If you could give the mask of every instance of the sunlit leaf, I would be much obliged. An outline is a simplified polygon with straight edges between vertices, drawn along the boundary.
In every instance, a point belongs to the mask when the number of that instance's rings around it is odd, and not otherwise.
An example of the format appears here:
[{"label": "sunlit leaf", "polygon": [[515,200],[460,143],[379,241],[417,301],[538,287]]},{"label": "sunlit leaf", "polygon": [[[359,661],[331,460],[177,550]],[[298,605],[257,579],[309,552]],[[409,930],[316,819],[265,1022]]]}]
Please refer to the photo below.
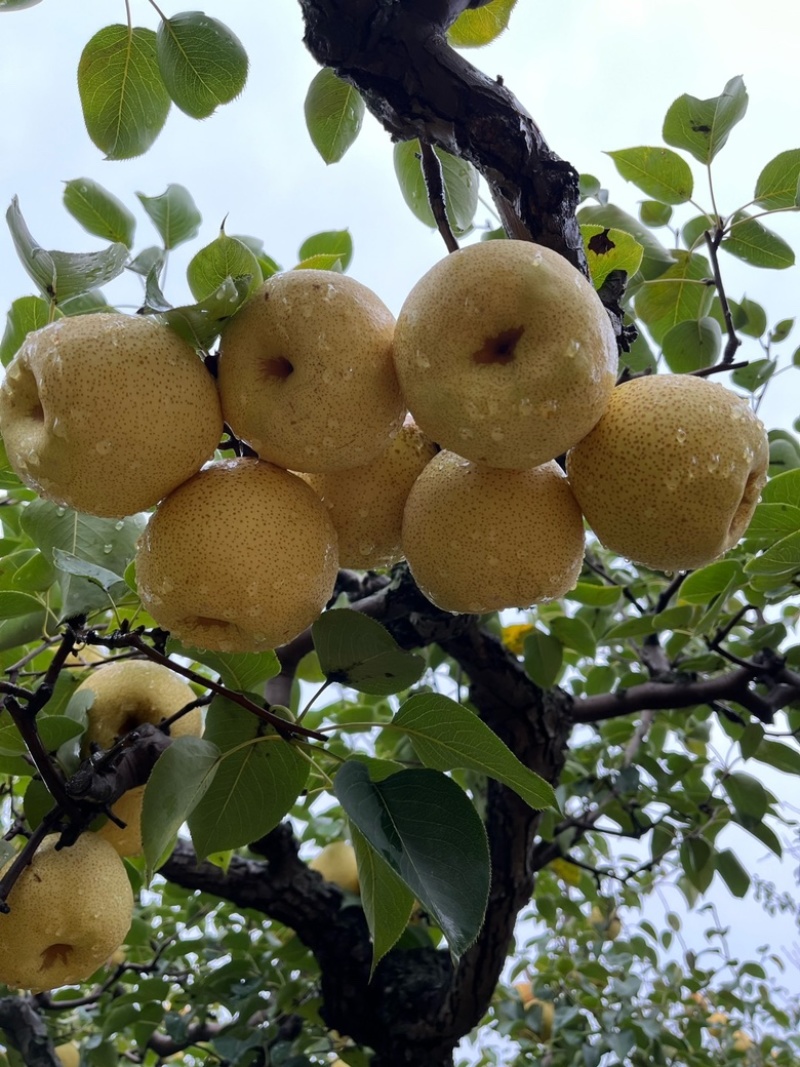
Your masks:
[{"label": "sunlit leaf", "polygon": [[65,182],[63,198],[64,204],[68,211],[88,232],[107,240],[124,244],[128,249],[132,246],[136,223],[135,217],[119,199],[98,183],[88,178],[79,178]]},{"label": "sunlit leaf", "polygon": [[169,250],[197,235],[202,218],[188,190],[180,184],[170,183],[163,194],[155,197],[150,197],[137,192],[139,200],[161,236],[165,250]]},{"label": "sunlit leaf", "polygon": [[524,766],[499,738],[472,712],[443,695],[424,693],[414,695],[405,702],[392,720],[391,728],[402,731],[408,737],[415,751],[424,765],[442,771],[458,768],[470,768],[502,782],[517,793],[532,807],[538,810],[556,805],[555,796],[551,786],[538,775]]},{"label": "sunlit leaf", "polygon": [[757,180],[754,196],[755,202],[760,206],[769,210],[775,210],[800,206],[800,148],[781,152],[763,168]]},{"label": "sunlit leaf", "polygon": [[304,106],[306,125],[313,144],[327,165],[338,162],[352,145],[360,131],[365,111],[364,102],[356,89],[338,77],[331,68],[326,67],[319,71],[310,84]]},{"label": "sunlit leaf", "polygon": [[[435,147],[434,152],[440,164],[446,214],[451,227],[456,236],[470,231],[478,204],[478,176],[472,164]],[[420,157],[421,149],[419,141],[415,139],[397,143],[394,147],[394,169],[405,202],[417,218],[431,228],[436,228],[436,222],[430,205]]]},{"label": "sunlit leaf", "polygon": [[677,323],[690,319],[699,319],[708,313],[713,291],[706,281],[711,275],[709,263],[703,256],[678,251],[674,253],[676,261],[655,280],[644,283],[639,289],[635,298],[636,312],[646,324],[654,338],[660,343],[666,335]]},{"label": "sunlit leaf", "polygon": [[195,254],[187,268],[187,278],[192,294],[196,300],[201,301],[212,295],[227,278],[249,279],[247,292],[250,296],[263,280],[257,257],[246,245],[236,238],[230,237],[222,229],[215,240]]},{"label": "sunlit leaf", "polygon": [[51,309],[50,302],[42,297],[26,296],[17,299],[13,302],[7,314],[5,329],[0,344],[0,361],[6,367],[22,344],[27,334],[41,328],[49,323]]},{"label": "sunlit leaf", "polygon": [[170,98],[159,71],[156,53],[156,33],[149,29],[119,25],[106,26],[93,36],[83,50],[78,67],[78,86],[85,124],[91,140],[111,159],[127,159],[143,154],[154,142],[164,125],[170,106]]},{"label": "sunlit leaf", "polygon": [[643,255],[643,248],[631,235],[622,230],[587,224],[580,227],[593,284],[597,290],[601,287],[612,270],[624,270],[630,277],[639,270]]},{"label": "sunlit leaf", "polygon": [[744,117],[748,103],[748,97],[742,77],[738,76],[728,80],[720,97],[702,100],[687,94],[682,95],[669,107],[663,126],[663,137],[666,143],[688,151],[701,163],[709,164],[726,142],[733,127]]},{"label": "sunlit leaf", "polygon": [[690,199],[693,191],[693,178],[691,169],[684,159],[676,153],[666,148],[641,146],[607,153],[612,159],[622,177],[634,184],[649,196],[666,204],[681,204]]},{"label": "sunlit leaf", "polygon": [[204,118],[212,114],[218,105],[230,102],[242,92],[247,78],[248,68],[247,54],[240,40],[224,23],[200,11],[191,11],[178,14],[160,22],[157,34],[157,62],[168,93],[177,106],[187,114],[195,118]]},{"label": "sunlit leaf", "polygon": [[466,10],[462,12],[447,32],[448,44],[457,48],[482,47],[496,38],[507,28],[510,15],[518,0],[493,0],[481,8]]},{"label": "sunlit leaf", "polygon": [[753,266],[765,268],[785,269],[795,264],[795,254],[790,245],[775,233],[763,225],[759,220],[747,217],[744,213],[739,213],[731,224],[728,235],[723,239],[721,247],[731,254]]}]

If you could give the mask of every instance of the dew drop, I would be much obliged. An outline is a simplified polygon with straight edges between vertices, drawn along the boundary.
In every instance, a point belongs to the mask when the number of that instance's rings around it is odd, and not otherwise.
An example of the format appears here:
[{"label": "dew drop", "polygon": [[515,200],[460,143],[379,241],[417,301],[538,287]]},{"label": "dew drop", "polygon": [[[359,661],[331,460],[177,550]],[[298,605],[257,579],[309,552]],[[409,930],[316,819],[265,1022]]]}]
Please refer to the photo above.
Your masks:
[{"label": "dew drop", "polygon": [[712,474],[718,472],[721,464],[721,456],[717,453],[713,453],[706,465],[707,471]]},{"label": "dew drop", "polygon": [[113,551],[113,545],[109,543],[103,545],[103,553],[107,555]]},{"label": "dew drop", "polygon": [[519,412],[521,416],[526,417],[531,416],[533,409],[533,405],[531,399],[527,397],[520,399],[518,406]]},{"label": "dew drop", "polygon": [[492,428],[490,432],[490,436],[493,441],[498,442],[502,441],[504,438],[504,432],[501,427],[496,426]]},{"label": "dew drop", "polygon": [[431,365],[429,359],[419,350],[417,350],[414,361],[418,368],[425,370],[429,369]]},{"label": "dew drop", "polygon": [[95,450],[98,454],[103,455],[109,454],[113,446],[111,441],[105,440],[96,443]]},{"label": "dew drop", "polygon": [[474,435],[474,431],[469,427],[461,427],[458,431],[460,437],[466,440],[472,438]]},{"label": "dew drop", "polygon": [[682,480],[680,471],[675,470],[669,473],[665,480],[665,486],[670,491],[675,491],[679,486]]},{"label": "dew drop", "polygon": [[678,428],[675,435],[677,442],[681,445],[685,443],[687,436],[686,430],[682,428]]},{"label": "dew drop", "polygon": [[564,354],[566,358],[573,358],[580,352],[581,346],[581,342],[576,339],[572,339],[568,343]]},{"label": "dew drop", "polygon": [[124,522],[125,521],[120,519],[114,524],[114,528],[118,531],[122,530],[123,529],[125,524]]}]

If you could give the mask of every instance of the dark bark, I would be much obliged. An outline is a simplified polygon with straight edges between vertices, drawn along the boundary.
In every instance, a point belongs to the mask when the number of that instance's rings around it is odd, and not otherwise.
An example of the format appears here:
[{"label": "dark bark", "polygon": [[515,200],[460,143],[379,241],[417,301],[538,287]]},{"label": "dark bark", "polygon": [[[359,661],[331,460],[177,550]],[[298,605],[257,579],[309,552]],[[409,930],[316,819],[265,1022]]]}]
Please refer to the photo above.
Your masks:
[{"label": "dark bark", "polygon": [[0,999],[0,1031],[6,1035],[11,1046],[19,1052],[25,1064],[31,1067],[60,1067],[60,1062],[56,1054],[48,1031],[43,1019],[36,1009],[34,1001],[29,997],[19,997],[7,996]]},{"label": "dark bark", "polygon": [[558,251],[586,274],[587,267],[575,212],[578,202],[578,177],[574,168],[553,153],[536,123],[500,79],[489,78],[447,45],[443,31],[468,4],[451,0],[387,3],[382,0],[300,0],[306,24],[306,45],[317,60],[357,87],[369,109],[396,140],[422,139],[472,163],[487,182],[508,235],[532,240]]}]

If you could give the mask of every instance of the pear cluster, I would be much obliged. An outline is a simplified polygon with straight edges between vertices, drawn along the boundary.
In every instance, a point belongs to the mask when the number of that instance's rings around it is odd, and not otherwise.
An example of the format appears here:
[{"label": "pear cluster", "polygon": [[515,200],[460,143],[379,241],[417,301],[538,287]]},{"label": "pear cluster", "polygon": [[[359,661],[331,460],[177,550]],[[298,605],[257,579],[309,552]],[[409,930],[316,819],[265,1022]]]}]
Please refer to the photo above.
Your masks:
[{"label": "pear cluster", "polygon": [[[607,314],[590,283],[559,254],[531,243],[509,240],[472,244],[436,264],[409,293],[396,322],[382,301],[363,284],[333,272],[306,270],[274,275],[260,287],[222,332],[215,380],[193,350],[167,327],[145,319],[108,313],[61,320],[30,335],[9,367],[0,392],[0,425],[10,462],[25,483],[52,500],[92,514],[113,517],[154,508],[137,553],[137,583],[150,616],[189,646],[244,653],[288,642],[314,620],[331,597],[338,567],[373,568],[406,558],[419,586],[437,606],[455,612],[486,612],[561,597],[574,586],[583,562],[584,518],[607,548],[648,567],[671,571],[703,565],[730,549],[746,528],[767,474],[767,434],[744,401],[718,384],[690,376],[650,376],[617,386],[617,345]],[[225,425],[249,455],[211,461]]]}]

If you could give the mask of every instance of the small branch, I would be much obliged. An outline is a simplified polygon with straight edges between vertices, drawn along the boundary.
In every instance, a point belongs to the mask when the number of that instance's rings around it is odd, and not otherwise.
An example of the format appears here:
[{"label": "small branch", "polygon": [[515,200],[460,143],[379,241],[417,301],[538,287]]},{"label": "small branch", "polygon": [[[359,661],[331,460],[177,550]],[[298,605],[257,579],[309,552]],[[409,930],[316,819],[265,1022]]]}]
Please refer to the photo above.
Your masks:
[{"label": "small branch", "polygon": [[682,571],[677,574],[659,596],[655,607],[654,614],[658,614],[666,608],[670,601],[690,572],[691,571]]},{"label": "small branch", "polygon": [[704,378],[720,373],[725,373],[749,366],[750,360],[742,360],[735,362],[727,362],[723,361],[712,366],[695,371],[690,372],[692,376]]},{"label": "small branch", "polygon": [[43,840],[54,828],[53,812],[50,812],[32,834],[0,880],[0,914],[7,914],[10,910],[7,903],[7,899],[16,882],[31,861],[35,852]]},{"label": "small branch", "polygon": [[5,706],[17,729],[44,784],[58,806],[73,819],[79,818],[80,814],[73,801],[65,791],[65,783],[60,771],[50,757],[43,744],[36,725],[35,714],[31,709],[34,703],[34,698],[28,708],[23,709],[15,698],[9,697]]},{"label": "small branch", "polygon": [[[145,641],[141,633],[137,632],[121,632],[103,636],[102,644],[110,648],[130,647],[136,649],[153,661],[188,679],[237,704],[271,725],[281,736],[288,737],[295,734],[321,741],[326,741],[324,735],[297,724],[291,723],[239,693],[177,662],[159,651]],[[92,643],[92,634],[86,634],[87,643]]]},{"label": "small branch", "polygon": [[428,199],[438,229],[450,254],[459,250],[459,245],[451,229],[446,211],[445,192],[441,166],[433,148],[429,142],[421,141],[421,161],[423,176],[425,181]]},{"label": "small branch", "polygon": [[[575,699],[571,711],[572,723],[591,723],[650,709],[654,710],[683,708],[726,700],[740,704],[763,722],[772,723],[775,712],[794,700],[800,699],[800,676],[786,669],[779,659],[773,664],[766,663],[741,668],[724,675],[692,681],[650,682],[613,693]],[[753,682],[769,680],[782,683],[765,698],[750,689]]]},{"label": "small branch", "polygon": [[721,275],[718,257],[718,251],[724,232],[718,222],[717,228],[713,234],[708,229],[704,235],[709,252],[715,284],[726,327],[728,338],[721,363],[728,370],[733,362],[736,351],[741,344],[741,340],[736,333],[730,308]]}]

